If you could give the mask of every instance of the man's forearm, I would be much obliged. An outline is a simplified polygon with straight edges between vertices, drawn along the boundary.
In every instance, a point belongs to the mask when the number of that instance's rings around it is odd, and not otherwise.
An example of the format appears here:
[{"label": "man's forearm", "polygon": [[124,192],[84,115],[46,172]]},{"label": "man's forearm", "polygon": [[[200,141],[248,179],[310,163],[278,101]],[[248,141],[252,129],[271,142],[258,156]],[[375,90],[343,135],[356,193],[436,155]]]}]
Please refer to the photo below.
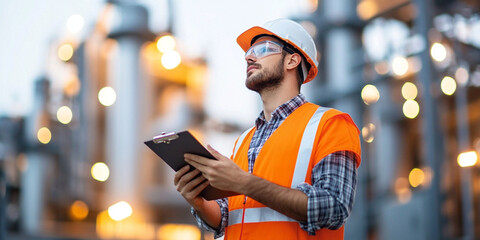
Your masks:
[{"label": "man's forearm", "polygon": [[299,190],[281,186],[250,174],[243,187],[242,192],[249,197],[287,216],[300,221],[307,221],[308,198],[306,194]]},{"label": "man's forearm", "polygon": [[221,221],[221,215],[220,206],[214,201],[209,201],[205,200],[203,206],[199,207],[194,207],[194,208],[196,212],[207,224],[213,228],[217,229],[220,227]]}]

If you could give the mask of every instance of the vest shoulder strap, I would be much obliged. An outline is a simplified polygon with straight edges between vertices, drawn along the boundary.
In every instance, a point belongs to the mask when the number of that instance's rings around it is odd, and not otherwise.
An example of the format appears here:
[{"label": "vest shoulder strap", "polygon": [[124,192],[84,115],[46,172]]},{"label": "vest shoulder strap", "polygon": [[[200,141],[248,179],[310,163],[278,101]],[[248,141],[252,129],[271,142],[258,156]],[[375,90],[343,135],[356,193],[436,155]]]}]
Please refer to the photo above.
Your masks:
[{"label": "vest shoulder strap", "polygon": [[325,112],[326,112],[332,108],[318,107],[317,109],[308,122],[303,134],[298,153],[293,177],[291,187],[295,188],[299,185],[305,181],[307,174],[312,153],[313,153],[313,147],[315,139],[319,124]]},{"label": "vest shoulder strap", "polygon": [[241,136],[237,139],[234,150],[232,159],[234,159],[238,151],[244,140],[247,135],[254,127],[252,127],[243,132]]}]

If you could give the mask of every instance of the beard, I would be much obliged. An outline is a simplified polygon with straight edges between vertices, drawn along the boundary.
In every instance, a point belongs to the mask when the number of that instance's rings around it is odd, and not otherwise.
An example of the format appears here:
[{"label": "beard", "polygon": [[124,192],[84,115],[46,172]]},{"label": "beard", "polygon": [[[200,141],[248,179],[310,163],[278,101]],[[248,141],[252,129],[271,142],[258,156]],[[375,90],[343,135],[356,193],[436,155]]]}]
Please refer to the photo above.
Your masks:
[{"label": "beard", "polygon": [[283,67],[284,61],[283,57],[278,63],[274,65],[272,69],[264,69],[261,65],[256,63],[248,64],[248,66],[253,65],[257,66],[257,73],[247,76],[246,83],[246,87],[251,90],[260,93],[265,90],[272,90],[278,87],[282,81],[284,77]]}]

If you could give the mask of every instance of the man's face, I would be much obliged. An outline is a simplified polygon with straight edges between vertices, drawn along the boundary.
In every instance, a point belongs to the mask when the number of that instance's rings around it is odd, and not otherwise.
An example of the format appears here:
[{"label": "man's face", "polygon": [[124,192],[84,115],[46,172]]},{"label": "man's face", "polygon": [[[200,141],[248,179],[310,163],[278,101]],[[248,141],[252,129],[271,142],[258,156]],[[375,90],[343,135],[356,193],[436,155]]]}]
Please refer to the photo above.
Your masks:
[{"label": "man's face", "polygon": [[[265,51],[265,47],[276,48],[269,50],[274,53],[264,56],[260,53],[256,53],[253,51],[245,56],[247,63],[247,72],[246,85],[249,89],[260,93],[266,89],[275,89],[282,81],[284,77],[284,54],[281,46],[279,51],[278,49],[278,45],[273,44],[278,42],[275,38],[269,37],[260,37],[251,47],[263,46],[256,51]],[[266,41],[272,41],[269,43]],[[256,57],[260,55],[260,58]]]}]

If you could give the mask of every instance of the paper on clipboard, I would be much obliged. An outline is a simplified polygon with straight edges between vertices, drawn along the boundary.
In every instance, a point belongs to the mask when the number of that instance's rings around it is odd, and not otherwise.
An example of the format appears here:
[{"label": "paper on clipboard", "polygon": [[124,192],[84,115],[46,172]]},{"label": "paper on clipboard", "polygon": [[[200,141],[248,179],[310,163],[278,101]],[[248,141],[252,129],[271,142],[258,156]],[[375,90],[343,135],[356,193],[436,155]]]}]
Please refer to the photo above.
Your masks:
[{"label": "paper on clipboard", "polygon": [[[201,143],[197,140],[187,131],[183,131],[179,132],[173,132],[156,136],[151,140],[143,142],[154,152],[176,172],[183,167],[189,164],[184,161],[184,154],[189,153],[202,156],[211,159],[215,159]],[[237,195],[238,193],[219,190],[209,185],[199,194],[207,200],[213,200],[230,196]],[[192,171],[194,166],[190,166]]]}]

